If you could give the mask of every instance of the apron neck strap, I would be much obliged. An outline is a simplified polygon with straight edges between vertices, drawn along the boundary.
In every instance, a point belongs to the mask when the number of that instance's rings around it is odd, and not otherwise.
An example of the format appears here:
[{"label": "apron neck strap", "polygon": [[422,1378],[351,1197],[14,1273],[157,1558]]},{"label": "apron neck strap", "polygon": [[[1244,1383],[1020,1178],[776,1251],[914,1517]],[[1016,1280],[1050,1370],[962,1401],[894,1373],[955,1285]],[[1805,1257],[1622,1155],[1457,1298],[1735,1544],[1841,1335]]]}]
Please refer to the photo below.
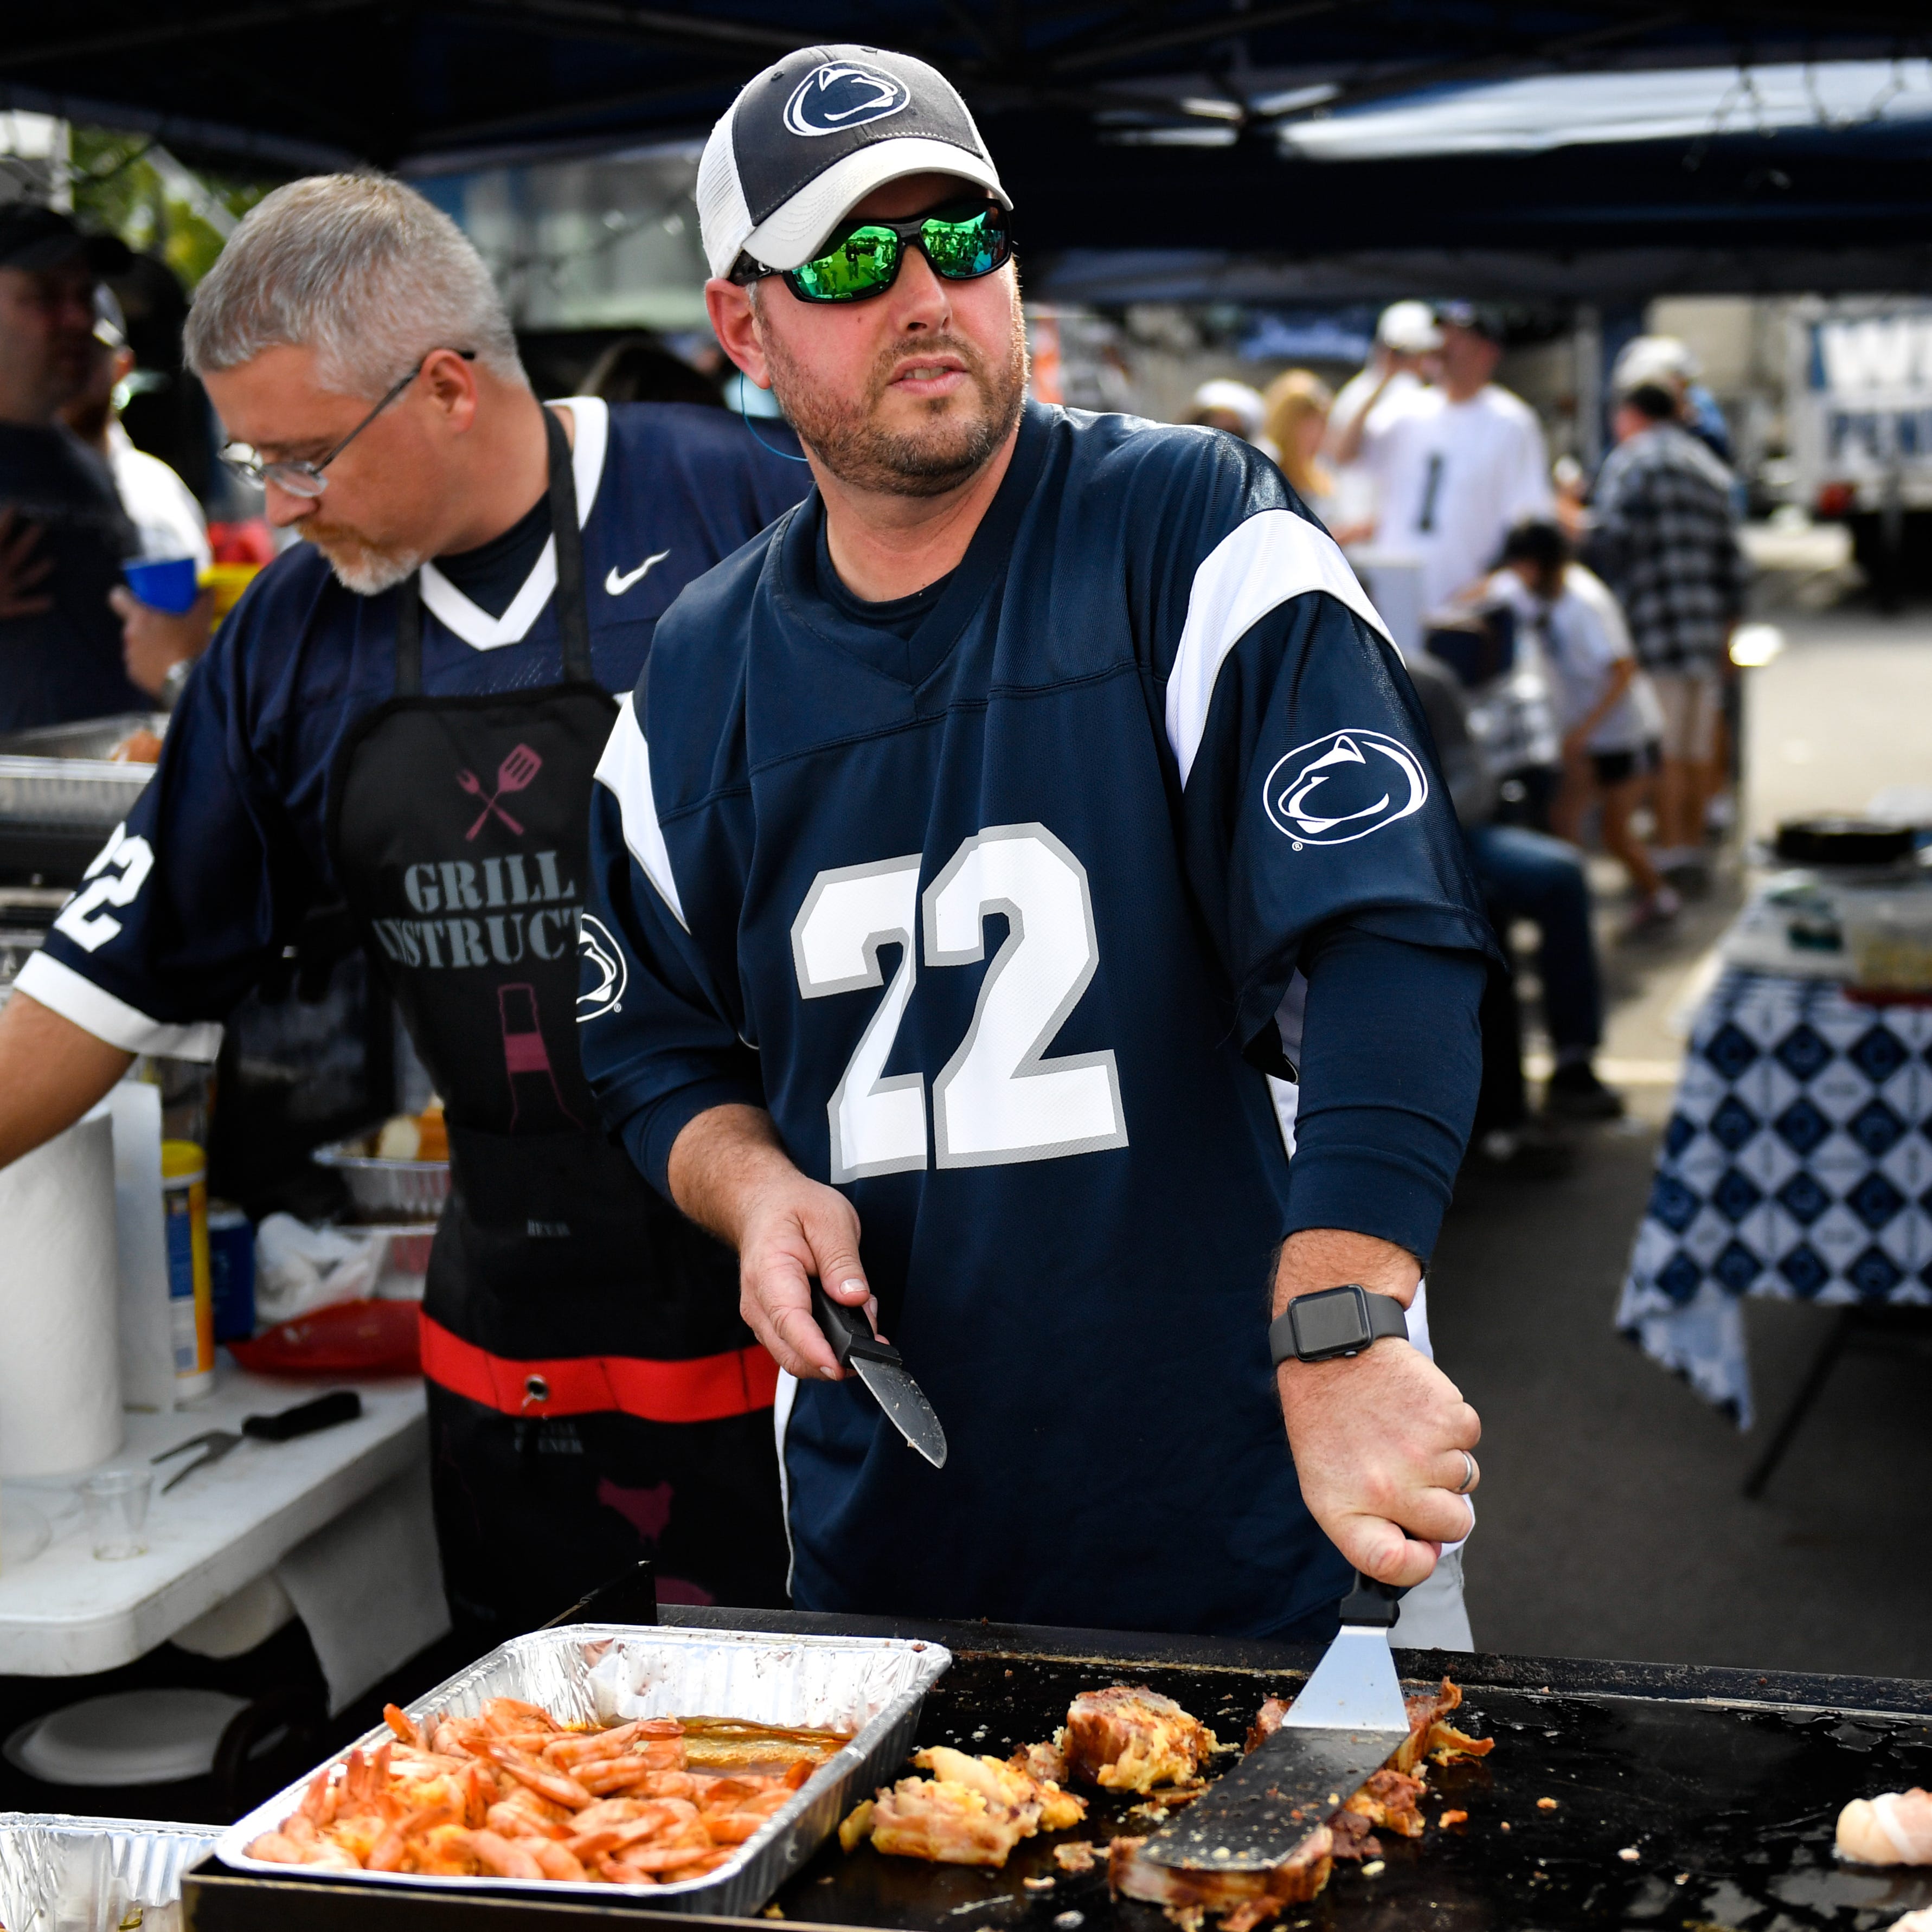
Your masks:
[{"label": "apron neck strap", "polygon": [[[592,682],[581,536],[570,443],[555,410],[540,404],[546,434],[548,468],[548,494],[556,566],[556,604],[561,641],[563,672],[566,682]],[[412,696],[421,693],[422,617],[419,572],[412,572],[399,587],[397,614],[396,690],[398,695]]]},{"label": "apron neck strap", "polygon": [[419,573],[412,572],[398,587],[396,621],[396,692],[400,697],[419,694],[422,686],[422,614]]},{"label": "apron neck strap", "polygon": [[556,562],[556,604],[561,639],[563,671],[566,681],[589,682],[592,678],[582,544],[571,446],[556,412],[544,405],[542,410],[548,446],[550,503]]}]

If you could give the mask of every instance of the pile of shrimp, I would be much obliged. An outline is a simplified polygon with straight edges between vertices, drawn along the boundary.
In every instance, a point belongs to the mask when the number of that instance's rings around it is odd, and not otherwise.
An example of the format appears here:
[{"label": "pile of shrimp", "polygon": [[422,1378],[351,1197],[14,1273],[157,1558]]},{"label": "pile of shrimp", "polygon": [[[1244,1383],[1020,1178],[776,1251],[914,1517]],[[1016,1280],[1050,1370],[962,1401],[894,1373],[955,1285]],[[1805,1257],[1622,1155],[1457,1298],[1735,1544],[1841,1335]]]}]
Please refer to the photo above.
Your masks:
[{"label": "pile of shrimp", "polygon": [[316,1774],[296,1810],[246,1848],[257,1859],[318,1869],[654,1885],[694,1878],[714,1870],[767,1822],[818,1767],[803,1758],[783,1775],[712,1774],[687,1769],[682,1726],[675,1718],[640,1720],[598,1731],[568,1728],[533,1702],[496,1697],[476,1718],[433,1717],[419,1726],[392,1704],[383,1713],[394,1737]]}]

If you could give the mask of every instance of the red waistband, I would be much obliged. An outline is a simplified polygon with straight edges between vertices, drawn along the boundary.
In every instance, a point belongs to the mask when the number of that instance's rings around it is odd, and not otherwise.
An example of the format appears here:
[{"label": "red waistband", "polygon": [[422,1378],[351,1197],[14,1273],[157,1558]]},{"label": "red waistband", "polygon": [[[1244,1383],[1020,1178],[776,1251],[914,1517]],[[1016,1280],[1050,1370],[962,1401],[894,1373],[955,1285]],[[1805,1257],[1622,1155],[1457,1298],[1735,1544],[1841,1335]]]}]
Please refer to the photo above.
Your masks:
[{"label": "red waistband", "polygon": [[770,1409],[773,1405],[778,1370],[771,1357],[759,1346],[681,1361],[626,1357],[582,1357],[550,1360],[514,1360],[494,1355],[454,1334],[425,1314],[421,1322],[422,1366],[427,1378],[449,1391],[507,1414],[547,1418],[614,1411],[657,1423],[686,1424],[728,1418]]}]

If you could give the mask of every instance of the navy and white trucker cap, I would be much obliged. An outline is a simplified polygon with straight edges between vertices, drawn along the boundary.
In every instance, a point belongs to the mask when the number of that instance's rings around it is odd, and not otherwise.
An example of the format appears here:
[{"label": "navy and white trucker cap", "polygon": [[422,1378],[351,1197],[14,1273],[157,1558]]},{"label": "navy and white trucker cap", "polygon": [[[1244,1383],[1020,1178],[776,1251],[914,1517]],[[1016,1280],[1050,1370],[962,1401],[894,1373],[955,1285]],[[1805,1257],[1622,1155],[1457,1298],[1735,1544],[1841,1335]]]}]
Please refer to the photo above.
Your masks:
[{"label": "navy and white trucker cap", "polygon": [[1007,208],[1012,206],[970,112],[954,87],[931,66],[910,56],[853,44],[802,48],[751,80],[711,132],[700,159],[696,192],[703,244],[712,275],[727,276],[742,253],[771,269],[794,269],[812,258],[848,212],[874,188],[924,172],[942,172],[976,184]]}]

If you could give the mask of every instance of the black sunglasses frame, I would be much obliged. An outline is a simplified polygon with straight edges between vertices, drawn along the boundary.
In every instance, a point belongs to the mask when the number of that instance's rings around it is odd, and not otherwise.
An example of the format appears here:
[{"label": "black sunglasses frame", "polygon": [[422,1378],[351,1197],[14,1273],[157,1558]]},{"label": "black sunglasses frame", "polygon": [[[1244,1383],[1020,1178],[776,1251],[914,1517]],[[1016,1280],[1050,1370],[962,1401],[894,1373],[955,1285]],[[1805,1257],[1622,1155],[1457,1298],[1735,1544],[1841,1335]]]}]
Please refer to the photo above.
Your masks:
[{"label": "black sunglasses frame", "polygon": [[923,229],[928,220],[947,219],[945,208],[968,205],[956,201],[906,218],[866,218],[852,220],[840,228],[812,260],[820,260],[838,251],[853,235],[862,228],[882,228],[893,232],[901,244],[890,276],[876,288],[848,296],[828,297],[810,294],[799,284],[799,270],[776,270],[742,254],[727,278],[737,286],[748,286],[771,276],[780,278],[795,298],[814,306],[849,306],[882,296],[894,286],[910,250],[916,248],[940,279],[958,281],[976,280],[997,272],[1012,259],[1014,247],[1011,212],[990,199],[982,204],[971,204],[974,215],[983,212],[991,218],[990,226],[1000,242],[998,259],[986,268],[970,274],[950,274],[934,263],[924,243]]}]

